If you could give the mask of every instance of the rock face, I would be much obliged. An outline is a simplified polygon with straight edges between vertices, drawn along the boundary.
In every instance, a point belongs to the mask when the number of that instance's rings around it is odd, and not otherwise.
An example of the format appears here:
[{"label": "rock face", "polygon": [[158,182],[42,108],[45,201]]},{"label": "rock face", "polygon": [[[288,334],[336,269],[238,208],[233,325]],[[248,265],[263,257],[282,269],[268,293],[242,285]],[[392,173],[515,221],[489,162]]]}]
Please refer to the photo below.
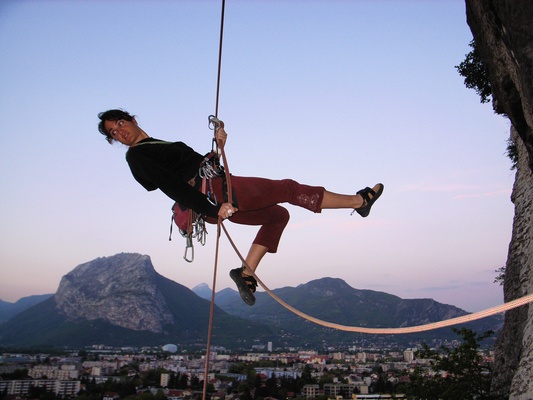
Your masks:
[{"label": "rock face", "polygon": [[[515,212],[512,237],[509,248],[504,285],[504,298],[506,302],[533,292],[533,174],[528,166],[528,155],[524,145],[512,127],[512,137],[518,147],[519,161],[512,196],[512,200],[515,206]],[[520,399],[531,399],[533,395],[533,308],[532,304],[506,312],[504,328],[496,344],[495,374],[493,382],[493,392],[503,398]]]},{"label": "rock face", "polygon": [[145,255],[135,254],[120,254],[112,257],[103,257],[78,266],[62,278],[55,299],[59,311],[71,319],[104,320],[114,325],[133,330],[146,330],[156,333],[161,333],[165,324],[173,324],[175,320],[162,294],[158,288],[156,280],[156,273],[149,257]]},{"label": "rock face", "polygon": [[494,107],[497,113],[508,116],[524,144],[529,156],[529,165],[533,170],[533,18],[533,8],[531,0],[466,0],[467,20],[473,34],[479,52],[488,71],[493,92]]},{"label": "rock face", "polygon": [[[512,198],[515,208],[512,237],[509,249],[504,282],[504,297],[506,302],[533,292],[533,94],[533,6],[530,0],[466,0],[467,20],[472,32],[481,57],[488,71],[493,91],[493,105],[496,112],[508,116],[512,123],[511,136],[517,147],[519,159],[515,183],[513,189]],[[533,304],[506,312],[504,329],[498,339],[492,388],[493,394],[499,398],[520,399],[533,399]]]}]

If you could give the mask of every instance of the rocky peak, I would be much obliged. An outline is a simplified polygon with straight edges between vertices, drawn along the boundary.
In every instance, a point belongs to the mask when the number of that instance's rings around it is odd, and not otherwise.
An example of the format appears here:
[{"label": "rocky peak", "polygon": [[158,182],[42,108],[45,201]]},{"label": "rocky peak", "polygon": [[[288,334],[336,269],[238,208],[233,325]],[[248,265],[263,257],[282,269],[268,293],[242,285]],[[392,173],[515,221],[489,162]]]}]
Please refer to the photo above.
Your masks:
[{"label": "rocky peak", "polygon": [[313,296],[320,297],[329,297],[339,295],[347,290],[352,291],[353,289],[346,282],[341,279],[337,278],[322,278],[315,280],[311,281],[305,284],[299,285],[300,288],[304,288],[310,292]]},{"label": "rocky peak", "polygon": [[70,319],[104,320],[114,325],[133,330],[146,330],[157,333],[162,332],[165,325],[175,323],[174,318],[164,298],[157,285],[157,279],[158,275],[153,266],[149,256],[138,254],[122,253],[114,256],[98,258],[78,266],[62,278],[58,290],[54,297],[58,310]]}]

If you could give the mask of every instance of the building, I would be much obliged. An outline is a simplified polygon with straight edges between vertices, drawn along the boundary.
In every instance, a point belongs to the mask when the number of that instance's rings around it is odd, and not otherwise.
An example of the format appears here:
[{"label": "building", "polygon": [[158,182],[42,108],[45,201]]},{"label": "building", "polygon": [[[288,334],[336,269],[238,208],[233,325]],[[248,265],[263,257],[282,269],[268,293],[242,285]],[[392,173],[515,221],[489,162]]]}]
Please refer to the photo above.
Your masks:
[{"label": "building", "polygon": [[292,369],[282,368],[265,367],[263,368],[255,368],[256,373],[265,375],[265,377],[269,379],[273,376],[277,378],[290,378],[297,379],[302,375],[299,371]]},{"label": "building", "polygon": [[170,374],[166,373],[162,373],[160,379],[160,386],[165,388],[168,387],[169,380],[170,378]]},{"label": "building", "polygon": [[415,353],[412,349],[408,349],[404,351],[403,354],[404,361],[409,363],[413,361],[414,359],[414,353]]},{"label": "building", "polygon": [[307,399],[314,398],[321,394],[320,392],[319,385],[317,384],[306,384],[302,389],[302,393],[306,398]]},{"label": "building", "polygon": [[46,388],[46,390],[63,397],[75,397],[80,390],[81,386],[80,381],[76,380],[10,380],[6,381],[0,381],[0,393],[6,392],[9,395],[27,395],[31,387],[37,387]]},{"label": "building", "polygon": [[28,376],[34,379],[62,380],[67,380],[78,379],[79,375],[79,371],[75,367],[74,365],[63,365],[59,366],[45,365],[36,365],[28,370]]},{"label": "building", "polygon": [[356,384],[329,383],[331,384],[324,384],[324,394],[331,398],[332,397],[342,396],[348,398],[350,397],[354,390]]},{"label": "building", "polygon": [[172,390],[168,390],[166,397],[167,397],[167,400],[182,400],[184,397],[184,392],[183,390],[179,390],[171,389]]}]

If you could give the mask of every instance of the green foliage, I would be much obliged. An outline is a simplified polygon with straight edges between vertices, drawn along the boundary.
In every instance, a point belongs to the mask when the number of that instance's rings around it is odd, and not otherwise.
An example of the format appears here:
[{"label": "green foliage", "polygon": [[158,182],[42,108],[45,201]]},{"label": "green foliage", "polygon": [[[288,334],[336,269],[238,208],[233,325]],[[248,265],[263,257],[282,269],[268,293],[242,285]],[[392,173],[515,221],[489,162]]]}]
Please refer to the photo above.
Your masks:
[{"label": "green foliage", "polygon": [[28,370],[27,368],[23,368],[21,369],[17,369],[11,373],[4,373],[0,374],[0,378],[3,380],[21,380],[29,378],[28,374]]},{"label": "green foliage", "polygon": [[458,71],[460,75],[464,77],[464,83],[467,88],[474,89],[479,96],[481,103],[485,103],[489,102],[492,96],[492,87],[484,64],[476,48],[476,44],[473,39],[468,45],[473,49],[470,53],[466,54],[465,60],[455,67]]},{"label": "green foliage", "polygon": [[141,375],[141,386],[146,387],[154,386],[158,386],[160,382],[161,378],[161,374],[166,371],[163,369],[160,368],[156,369],[152,369],[147,371],[142,374]]},{"label": "green foliage", "polygon": [[31,399],[53,400],[57,400],[61,398],[52,392],[48,390],[44,387],[31,386],[29,389],[28,394],[28,398]]},{"label": "green foliage", "polygon": [[518,165],[518,149],[516,145],[513,141],[513,140],[509,138],[507,144],[507,149],[506,153],[512,163],[511,170],[516,170]]},{"label": "green foliage", "polygon": [[[479,96],[481,103],[486,103],[490,101],[492,97],[492,87],[487,70],[477,50],[475,41],[473,40],[468,44],[473,50],[465,56],[465,60],[455,67],[458,71],[460,75],[464,77],[464,83],[467,88],[474,89]],[[518,155],[517,148],[511,139],[508,140],[506,153],[512,163],[511,170],[515,170],[517,168],[518,160]]]},{"label": "green foliage", "polygon": [[92,400],[101,399],[104,393],[109,392],[116,392],[122,397],[136,394],[136,386],[140,386],[140,381],[135,382],[130,380],[116,381],[109,378],[106,382],[96,383],[94,379],[82,379],[82,383],[84,386],[77,399],[83,399]]},{"label": "green foliage", "polygon": [[406,387],[406,393],[409,399],[424,400],[434,399],[453,400],[490,399],[489,393],[492,375],[491,366],[483,362],[482,357],[479,352],[480,342],[492,335],[491,331],[479,335],[469,329],[464,328],[460,329],[452,329],[463,338],[463,343],[452,349],[445,347],[441,347],[441,352],[430,349],[425,343],[422,349],[416,353],[416,358],[430,360],[431,371],[427,371],[420,367],[415,368],[414,373],[410,375],[410,380]]},{"label": "green foliage", "polygon": [[503,286],[505,275],[506,268],[507,267],[503,266],[499,268],[494,271],[498,274],[497,275],[494,280],[494,283],[498,283],[501,286]]}]

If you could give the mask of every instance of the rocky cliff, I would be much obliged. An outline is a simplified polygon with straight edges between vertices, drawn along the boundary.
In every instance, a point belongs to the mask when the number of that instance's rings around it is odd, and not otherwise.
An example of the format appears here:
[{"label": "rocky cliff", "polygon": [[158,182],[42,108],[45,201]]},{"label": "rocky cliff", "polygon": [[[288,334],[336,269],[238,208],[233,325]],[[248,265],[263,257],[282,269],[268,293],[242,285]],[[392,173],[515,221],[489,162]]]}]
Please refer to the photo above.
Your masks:
[{"label": "rocky cliff", "polygon": [[[155,271],[149,256],[123,253],[108,257],[104,257],[79,265],[63,277],[55,295],[19,313],[0,325],[0,346],[77,347],[99,344],[114,346],[147,346],[175,343],[194,346],[205,344],[210,311],[210,303],[194,294],[190,289],[159,274]],[[266,327],[254,321],[246,321],[230,315],[216,307],[213,322],[216,344],[227,347],[239,343],[249,343],[255,340],[265,341],[275,335]]]},{"label": "rocky cliff", "polygon": [[[519,159],[516,177],[513,189],[512,200],[515,206],[515,212],[512,237],[509,248],[504,285],[504,298],[506,302],[533,292],[533,277],[532,273],[533,255],[533,174],[528,166],[528,154],[524,145],[512,127],[512,138],[517,145]],[[507,312],[505,318],[505,324],[496,346],[495,375],[492,390],[503,398],[522,399],[533,399],[533,306],[529,305]]]},{"label": "rocky cliff", "polygon": [[[533,82],[533,7],[531,0],[466,0],[467,20],[473,34],[479,52],[488,72],[493,91],[493,105],[496,112],[508,117],[512,124],[512,138],[517,147],[519,160],[512,197],[515,208],[512,238],[510,243],[504,283],[504,297],[506,302],[518,298],[533,291],[532,265],[533,261]],[[499,398],[520,399],[533,399],[533,304],[506,312],[504,328],[498,340],[496,356],[495,374],[492,387],[493,394]]]},{"label": "rocky cliff", "polygon": [[[55,298],[59,311],[71,319],[102,320],[109,322],[113,325],[135,330],[146,330],[157,333],[163,332],[163,325],[175,323],[174,318],[156,284],[156,273],[148,256],[137,254],[120,254],[113,257],[100,258],[78,266],[62,278]],[[135,296],[130,295],[135,292]]]}]

